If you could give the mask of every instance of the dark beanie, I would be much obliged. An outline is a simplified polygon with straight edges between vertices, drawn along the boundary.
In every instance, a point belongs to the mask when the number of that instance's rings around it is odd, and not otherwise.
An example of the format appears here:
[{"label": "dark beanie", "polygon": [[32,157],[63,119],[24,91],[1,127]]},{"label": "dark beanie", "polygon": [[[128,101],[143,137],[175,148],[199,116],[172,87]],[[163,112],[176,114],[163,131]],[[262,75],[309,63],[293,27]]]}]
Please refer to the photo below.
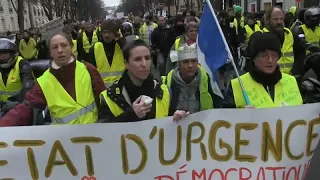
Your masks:
[{"label": "dark beanie", "polygon": [[116,35],[119,31],[120,27],[119,23],[115,22],[117,21],[111,20],[104,20],[102,21],[100,26],[102,31],[107,30],[109,30],[115,33]]},{"label": "dark beanie", "polygon": [[184,19],[182,15],[176,15],[175,20],[175,24],[178,22],[184,22]]},{"label": "dark beanie", "polygon": [[249,42],[248,43],[248,53],[253,61],[258,54],[258,53],[266,50],[270,50],[273,51],[278,52],[280,58],[281,54],[281,45],[280,41],[277,37],[277,36],[269,32],[264,33],[260,32],[255,32],[250,38]]}]

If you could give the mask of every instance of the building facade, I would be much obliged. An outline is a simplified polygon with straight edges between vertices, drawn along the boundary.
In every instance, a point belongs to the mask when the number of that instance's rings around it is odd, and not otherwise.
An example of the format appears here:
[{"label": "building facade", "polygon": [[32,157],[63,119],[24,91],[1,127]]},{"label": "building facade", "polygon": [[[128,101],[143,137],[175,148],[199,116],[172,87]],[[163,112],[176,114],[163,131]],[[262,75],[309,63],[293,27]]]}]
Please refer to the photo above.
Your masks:
[{"label": "building facade", "polygon": [[[0,0],[0,32],[5,32],[10,31],[14,32],[19,30],[18,19],[17,14],[15,10],[14,7],[16,7],[17,9],[17,0],[13,0],[13,1],[15,5],[13,8],[13,6],[11,2],[11,0]],[[31,8],[31,12],[29,12],[27,3],[25,1],[24,4],[24,25],[25,29],[27,29],[31,26],[30,18],[29,13],[32,13],[33,17],[33,19],[31,19],[34,23],[35,27],[39,27],[39,26],[48,22],[50,22],[49,21],[44,11],[44,7],[41,6],[40,3],[32,5]]]},{"label": "building facade", "polygon": [[273,6],[278,6],[282,7],[282,9],[286,10],[293,6],[297,5],[296,2],[296,0],[241,0],[241,5],[244,9],[245,11],[250,12],[255,12],[265,10],[267,10]]}]

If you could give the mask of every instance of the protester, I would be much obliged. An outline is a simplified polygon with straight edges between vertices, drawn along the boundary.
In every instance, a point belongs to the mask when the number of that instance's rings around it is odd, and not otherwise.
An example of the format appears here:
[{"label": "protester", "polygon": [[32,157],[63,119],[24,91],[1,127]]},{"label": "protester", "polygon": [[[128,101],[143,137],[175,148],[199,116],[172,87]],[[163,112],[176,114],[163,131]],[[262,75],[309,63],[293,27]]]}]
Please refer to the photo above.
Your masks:
[{"label": "protester", "polygon": [[2,104],[8,101],[17,102],[22,102],[24,98],[25,93],[32,88],[34,84],[34,80],[31,68],[27,60],[23,59],[19,54],[18,47],[14,43],[9,40],[4,38],[0,38],[0,70],[1,74],[0,85],[0,100]]},{"label": "protester", "polygon": [[14,126],[29,125],[32,123],[33,115],[33,108],[41,109],[42,110],[48,107],[53,124],[86,124],[96,122],[98,118],[97,105],[99,102],[99,96],[102,91],[105,90],[104,84],[100,76],[95,67],[87,63],[82,63],[76,60],[72,53],[72,39],[68,36],[64,34],[59,34],[52,37],[49,41],[50,57],[51,55],[50,68],[41,77],[37,79],[37,83],[31,90],[26,93],[23,103],[10,110],[5,116],[0,119],[0,126]]},{"label": "protester", "polygon": [[307,54],[311,52],[309,51],[319,51],[320,49],[320,25],[319,27],[320,19],[320,8],[311,8],[307,10],[306,10],[304,14],[304,20],[305,24],[301,25],[298,30],[297,32],[298,36],[301,40],[303,45],[305,48],[307,52]]},{"label": "protester", "polygon": [[[186,45],[191,45],[195,43],[196,43],[197,39],[199,24],[195,23],[197,22],[190,21],[186,26],[186,33],[182,35],[176,39],[174,44],[171,49],[171,51],[175,51],[172,53],[176,54],[176,53],[180,47],[182,47]],[[171,56],[171,55],[167,57],[171,59],[169,59],[167,60],[166,67],[166,71],[168,72],[172,70],[175,66],[177,58],[172,58],[175,56]]]},{"label": "protester", "polygon": [[171,90],[172,97],[171,102],[170,108],[169,115],[173,115],[176,110],[183,110],[186,112],[194,113],[205,110],[212,109],[217,106],[218,98],[214,94],[211,87],[210,78],[202,67],[198,65],[197,48],[196,44],[193,44],[189,46],[180,47],[178,51],[178,66],[169,72],[166,77],[162,77],[163,83],[167,85]]},{"label": "protester", "polygon": [[[134,122],[138,121],[164,117],[168,116],[170,103],[170,94],[167,86],[156,81],[151,74],[151,65],[152,63],[150,50],[147,44],[141,40],[136,40],[129,43],[124,47],[123,54],[126,66],[126,70],[120,79],[109,88],[101,94],[101,106],[99,110],[99,122]],[[179,120],[189,114],[184,111],[177,111],[174,115],[174,120]]]},{"label": "protester", "polygon": [[116,22],[112,20],[104,20],[101,24],[101,29],[102,41],[95,43],[90,50],[89,57],[87,61],[96,67],[104,81],[106,87],[110,87],[115,81],[119,80],[122,74],[125,69],[125,65],[123,56],[122,49],[126,43],[126,39],[120,34],[120,37],[116,37],[119,35],[119,31],[120,25]]},{"label": "protester", "polygon": [[19,46],[19,50],[22,57],[27,60],[33,60],[35,59],[37,54],[37,50],[36,45],[37,47],[37,42],[32,38],[29,31],[25,30],[23,34],[23,39],[20,40]]},{"label": "protester", "polygon": [[157,26],[158,26],[157,24],[153,22],[153,17],[152,15],[148,15],[147,17],[146,15],[145,22],[141,27],[139,31],[140,37],[143,40],[149,45],[151,45],[151,37],[152,33]]},{"label": "protester", "polygon": [[80,36],[77,40],[77,46],[78,56],[80,60],[88,60],[88,54],[90,49],[95,43],[99,41],[97,33],[94,31],[94,27],[93,24],[87,23],[84,26],[84,30],[80,35]]},{"label": "protester", "polygon": [[303,67],[305,55],[305,50],[302,44],[300,39],[296,36],[294,36],[290,30],[284,27],[284,14],[283,10],[277,7],[273,7],[273,8],[266,12],[266,25],[263,31],[266,32],[270,32],[276,35],[280,41],[282,45],[282,50],[281,48],[282,55],[278,62],[281,72],[290,74],[295,75],[301,75],[303,72]]},{"label": "protester", "polygon": [[253,61],[252,62],[249,72],[240,77],[245,91],[248,94],[249,104],[245,101],[244,95],[239,82],[237,78],[236,78],[231,81],[231,86],[226,94],[223,107],[228,108],[243,108],[247,107],[260,108],[267,108],[285,106],[293,106],[303,104],[302,99],[296,79],[292,76],[281,72],[277,63],[281,57],[281,44],[278,38],[272,33],[255,32],[252,36],[249,42],[249,53]]}]

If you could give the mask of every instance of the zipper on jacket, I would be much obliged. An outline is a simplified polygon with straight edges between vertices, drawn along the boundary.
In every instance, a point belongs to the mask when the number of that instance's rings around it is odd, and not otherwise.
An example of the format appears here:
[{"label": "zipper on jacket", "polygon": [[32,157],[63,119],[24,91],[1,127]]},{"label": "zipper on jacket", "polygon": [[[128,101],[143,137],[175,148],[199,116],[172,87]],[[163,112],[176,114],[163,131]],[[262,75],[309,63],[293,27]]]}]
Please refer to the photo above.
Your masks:
[{"label": "zipper on jacket", "polygon": [[269,91],[269,86],[265,86],[267,87],[267,91],[270,97],[271,97],[270,90]]}]

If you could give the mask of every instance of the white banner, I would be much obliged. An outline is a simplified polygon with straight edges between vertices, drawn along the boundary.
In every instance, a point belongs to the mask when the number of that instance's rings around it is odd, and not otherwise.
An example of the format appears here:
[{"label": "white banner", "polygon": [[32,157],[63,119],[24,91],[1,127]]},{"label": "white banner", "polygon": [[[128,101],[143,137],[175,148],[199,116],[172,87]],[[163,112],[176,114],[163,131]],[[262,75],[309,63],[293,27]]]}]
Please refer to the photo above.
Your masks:
[{"label": "white banner", "polygon": [[237,110],[233,109],[211,110],[195,114],[178,123],[173,122],[171,118],[160,119],[134,123],[118,123],[86,125],[60,125],[52,126],[0,128],[0,179],[11,178],[18,180],[34,179],[73,180],[173,180],[271,180],[275,179],[296,180],[302,180],[307,172],[313,152],[319,140],[320,124],[319,114],[320,104],[314,104],[295,107],[288,107],[272,109],[259,109]]},{"label": "white banner", "polygon": [[62,18],[58,18],[40,26],[39,29],[42,34],[42,40],[49,40],[52,36],[61,32],[62,32],[64,26],[63,24],[63,20]]}]

